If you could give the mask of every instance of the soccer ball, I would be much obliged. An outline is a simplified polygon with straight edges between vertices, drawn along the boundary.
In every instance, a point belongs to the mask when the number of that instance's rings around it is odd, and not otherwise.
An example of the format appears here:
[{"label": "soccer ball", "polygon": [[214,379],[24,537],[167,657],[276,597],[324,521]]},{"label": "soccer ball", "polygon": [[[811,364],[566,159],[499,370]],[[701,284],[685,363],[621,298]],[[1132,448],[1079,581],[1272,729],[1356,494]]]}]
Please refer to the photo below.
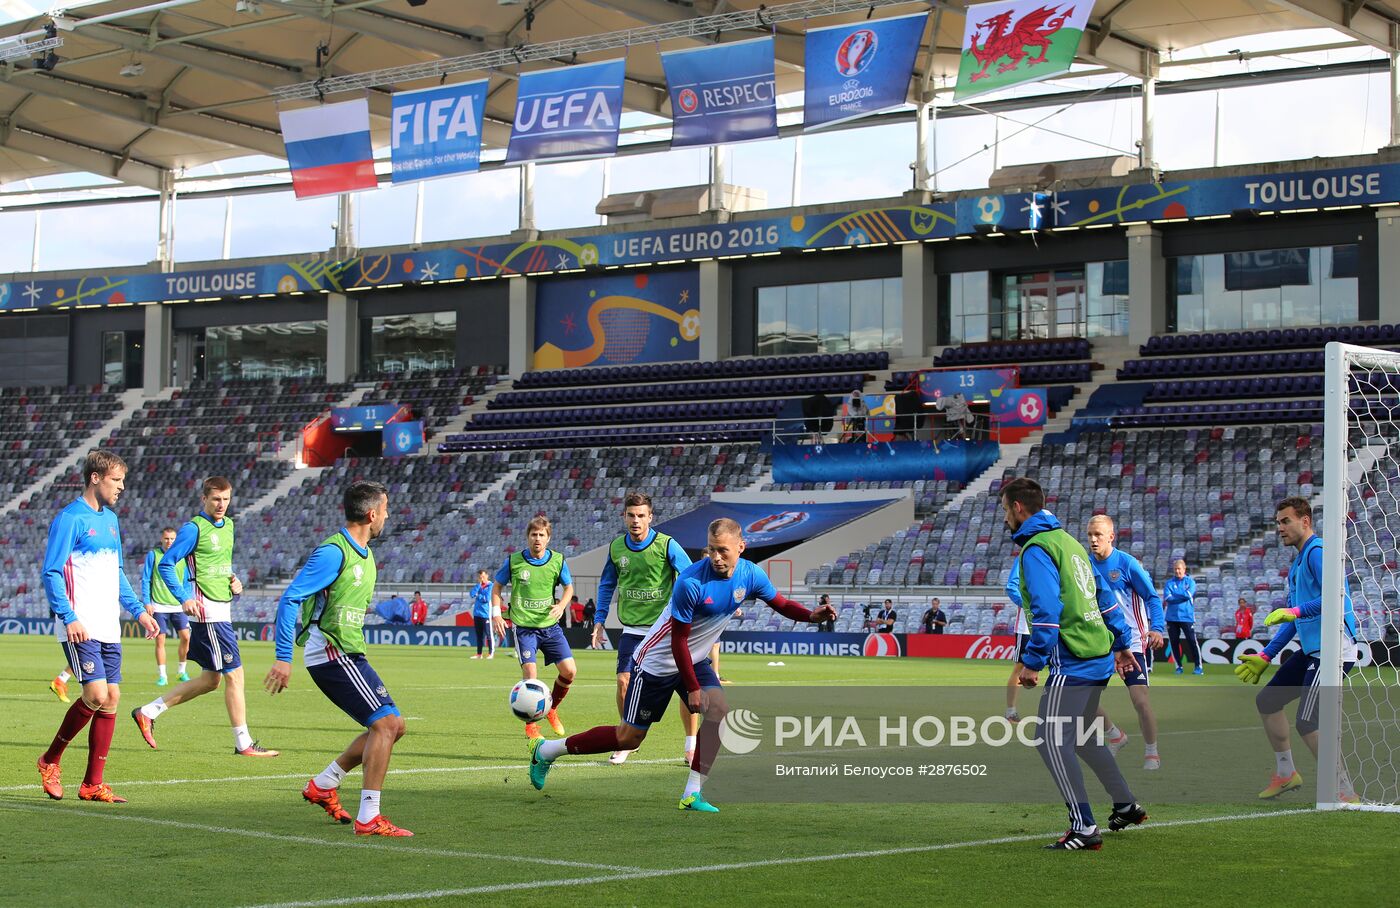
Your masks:
[{"label": "soccer ball", "polygon": [[537,722],[547,714],[551,707],[551,696],[548,687],[537,679],[526,679],[515,684],[509,695],[509,704],[513,713],[524,722]]}]

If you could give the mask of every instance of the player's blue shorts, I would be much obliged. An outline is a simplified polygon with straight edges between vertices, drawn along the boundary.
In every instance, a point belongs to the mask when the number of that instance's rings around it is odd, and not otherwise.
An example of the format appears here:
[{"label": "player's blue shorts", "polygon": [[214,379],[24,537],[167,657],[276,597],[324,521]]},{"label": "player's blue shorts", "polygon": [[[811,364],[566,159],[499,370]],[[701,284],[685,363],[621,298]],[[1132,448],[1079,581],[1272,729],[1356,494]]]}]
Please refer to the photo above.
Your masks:
[{"label": "player's blue shorts", "polygon": [[[687,694],[680,674],[658,676],[639,671],[632,673],[624,698],[623,721],[627,724],[644,730],[663,718],[670,700],[675,693],[685,698]],[[695,674],[702,688],[720,688],[720,681],[708,657],[694,664]]]},{"label": "player's blue shorts", "polygon": [[1150,679],[1146,671],[1149,666],[1146,655],[1140,651],[1131,651],[1137,663],[1137,669],[1121,677],[1127,687],[1141,686],[1150,686]]},{"label": "player's blue shorts", "polygon": [[237,640],[230,622],[206,622],[192,621],[188,658],[206,670],[228,673],[242,666]]},{"label": "player's blue shorts", "polygon": [[158,625],[160,635],[172,636],[182,630],[190,629],[190,618],[182,611],[176,612],[155,612],[154,617]]},{"label": "player's blue shorts", "polygon": [[364,655],[360,654],[351,655],[343,654],[332,661],[321,665],[307,667],[308,672],[319,689],[338,707],[361,725],[368,727],[386,715],[401,715],[385,686]]},{"label": "player's blue shorts", "polygon": [[1031,635],[1018,633],[1016,638],[1015,662],[1023,662],[1024,651],[1031,639]]},{"label": "player's blue shorts", "polygon": [[517,656],[521,664],[536,664],[538,654],[543,655],[545,665],[556,664],[564,660],[573,658],[571,649],[560,625],[555,624],[540,628],[515,625],[515,643]]},{"label": "player's blue shorts", "polygon": [[636,649],[645,638],[646,634],[629,634],[624,631],[618,640],[616,670],[617,674],[631,673],[633,669],[633,659]]},{"label": "player's blue shorts", "polygon": [[[1319,658],[1296,651],[1275,670],[1274,675],[1256,697],[1256,705],[1260,714],[1265,715],[1280,711],[1295,699],[1299,700],[1295,724],[1300,734],[1309,734],[1318,730],[1318,703],[1320,686],[1318,682]],[[1348,662],[1343,665],[1344,674],[1349,673],[1355,662]]]},{"label": "player's blue shorts", "polygon": [[93,640],[88,640],[81,643],[65,642],[61,643],[67,663],[75,678],[80,684],[103,679],[110,684],[119,684],[122,679],[121,667],[122,647],[120,643],[106,643]]}]

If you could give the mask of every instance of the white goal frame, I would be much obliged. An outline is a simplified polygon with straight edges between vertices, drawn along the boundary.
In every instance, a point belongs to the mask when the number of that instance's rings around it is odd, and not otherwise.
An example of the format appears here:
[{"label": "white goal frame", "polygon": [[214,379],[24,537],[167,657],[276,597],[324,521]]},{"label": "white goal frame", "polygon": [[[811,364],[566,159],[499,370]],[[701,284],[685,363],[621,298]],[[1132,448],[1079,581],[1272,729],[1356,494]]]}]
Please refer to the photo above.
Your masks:
[{"label": "white goal frame", "polygon": [[1354,809],[1400,811],[1400,804],[1339,804],[1338,783],[1345,768],[1341,739],[1344,689],[1343,653],[1343,585],[1347,562],[1349,492],[1353,479],[1349,470],[1348,441],[1351,424],[1351,393],[1349,379],[1354,366],[1384,362],[1387,370],[1400,370],[1400,353],[1330,341],[1325,350],[1323,510],[1320,532],[1325,545],[1322,585],[1322,616],[1320,661],[1318,679],[1318,768],[1316,803],[1318,810]]}]

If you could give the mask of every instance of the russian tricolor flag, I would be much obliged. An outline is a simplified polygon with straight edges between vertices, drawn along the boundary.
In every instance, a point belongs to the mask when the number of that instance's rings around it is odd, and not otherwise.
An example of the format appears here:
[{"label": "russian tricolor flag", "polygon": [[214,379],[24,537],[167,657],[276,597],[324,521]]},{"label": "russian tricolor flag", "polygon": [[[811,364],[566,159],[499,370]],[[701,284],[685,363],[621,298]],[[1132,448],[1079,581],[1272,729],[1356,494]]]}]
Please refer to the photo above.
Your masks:
[{"label": "russian tricolor flag", "polygon": [[296,199],[302,199],[378,187],[374,169],[367,98],[278,112]]}]

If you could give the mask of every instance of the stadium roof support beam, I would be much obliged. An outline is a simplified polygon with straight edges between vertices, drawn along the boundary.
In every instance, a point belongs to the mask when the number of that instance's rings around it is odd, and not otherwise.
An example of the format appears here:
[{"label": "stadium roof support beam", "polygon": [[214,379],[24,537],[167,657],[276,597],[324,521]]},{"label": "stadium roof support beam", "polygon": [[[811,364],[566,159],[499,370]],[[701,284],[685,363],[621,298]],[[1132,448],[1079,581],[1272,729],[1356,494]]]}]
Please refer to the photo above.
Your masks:
[{"label": "stadium roof support beam", "polygon": [[165,171],[153,165],[116,153],[7,123],[0,123],[0,145],[105,177],[156,191],[162,188]]},{"label": "stadium roof support beam", "polygon": [[1383,50],[1390,51],[1396,49],[1396,20],[1385,16],[1367,7],[1364,0],[1270,0],[1276,5],[1296,13],[1315,22],[1320,26],[1327,27]]},{"label": "stadium roof support beam", "polygon": [[[715,13],[721,5],[707,0],[688,6],[666,0],[586,0],[592,4],[621,13],[647,25],[660,25],[690,20]],[[783,34],[773,31],[776,60],[801,70],[804,66],[805,39],[800,36]]]},{"label": "stadium roof support beam", "polygon": [[278,135],[264,130],[205,115],[188,116],[176,121],[169,120],[169,113],[140,98],[91,87],[79,82],[31,70],[24,70],[35,75],[24,80],[24,88],[32,93],[63,100],[89,111],[127,122],[181,135],[216,141],[252,152],[280,157],[284,154],[283,142]]}]

